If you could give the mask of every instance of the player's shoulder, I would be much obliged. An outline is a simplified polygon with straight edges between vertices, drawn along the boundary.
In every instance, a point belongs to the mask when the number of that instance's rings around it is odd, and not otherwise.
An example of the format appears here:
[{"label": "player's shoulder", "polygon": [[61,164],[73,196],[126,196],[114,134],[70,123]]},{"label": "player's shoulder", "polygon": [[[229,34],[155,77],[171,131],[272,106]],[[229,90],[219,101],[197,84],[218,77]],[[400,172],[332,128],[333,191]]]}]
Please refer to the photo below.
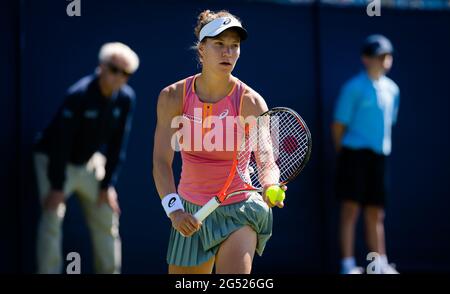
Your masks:
[{"label": "player's shoulder", "polygon": [[262,96],[255,90],[249,86],[245,84],[244,83],[245,88],[243,93],[242,96],[242,104],[241,115],[247,116],[248,115],[259,115],[267,110],[267,106],[266,102]]},{"label": "player's shoulder", "polygon": [[172,106],[181,104],[183,100],[184,87],[185,79],[182,79],[167,86],[162,89],[159,94],[158,100],[161,105]]},{"label": "player's shoulder", "polygon": [[262,103],[264,102],[264,98],[255,90],[249,86],[247,84],[243,83],[244,87],[244,91],[242,97],[246,102],[249,102],[253,104],[257,104]]},{"label": "player's shoulder", "polygon": [[160,92],[160,97],[162,97],[165,99],[182,99],[185,80],[186,79],[182,79],[167,86],[163,88]]}]

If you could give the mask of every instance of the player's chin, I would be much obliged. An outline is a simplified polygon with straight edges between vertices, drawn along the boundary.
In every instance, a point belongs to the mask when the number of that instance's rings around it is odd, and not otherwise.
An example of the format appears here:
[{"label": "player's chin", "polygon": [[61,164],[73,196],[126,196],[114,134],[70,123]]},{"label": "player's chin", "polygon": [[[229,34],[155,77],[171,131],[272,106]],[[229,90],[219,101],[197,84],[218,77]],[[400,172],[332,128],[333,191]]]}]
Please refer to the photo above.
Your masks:
[{"label": "player's chin", "polygon": [[221,72],[228,74],[231,74],[232,70],[233,72],[234,66],[235,65],[228,63],[220,63],[218,66],[218,70]]}]

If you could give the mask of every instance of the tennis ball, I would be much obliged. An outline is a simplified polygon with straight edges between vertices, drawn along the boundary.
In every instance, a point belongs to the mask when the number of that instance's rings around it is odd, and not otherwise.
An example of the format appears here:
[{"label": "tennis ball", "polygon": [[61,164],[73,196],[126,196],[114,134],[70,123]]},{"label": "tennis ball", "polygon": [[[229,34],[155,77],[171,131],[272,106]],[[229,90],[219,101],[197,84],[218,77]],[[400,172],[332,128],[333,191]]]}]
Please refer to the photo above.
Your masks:
[{"label": "tennis ball", "polygon": [[280,202],[284,200],[285,198],[285,191],[280,188],[279,186],[275,185],[274,185],[267,188],[266,193],[266,194],[272,204],[274,204],[278,201]]}]

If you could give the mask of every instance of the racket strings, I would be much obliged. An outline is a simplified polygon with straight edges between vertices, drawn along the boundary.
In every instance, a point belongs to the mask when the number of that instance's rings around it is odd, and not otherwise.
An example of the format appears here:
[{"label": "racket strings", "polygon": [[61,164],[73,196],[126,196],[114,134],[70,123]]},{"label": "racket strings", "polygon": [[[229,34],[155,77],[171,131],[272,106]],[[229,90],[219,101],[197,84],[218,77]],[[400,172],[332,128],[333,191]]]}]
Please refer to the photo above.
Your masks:
[{"label": "racket strings", "polygon": [[255,126],[245,137],[240,151],[237,158],[238,162],[237,170],[242,179],[247,183],[256,188],[262,188],[264,185],[286,183],[301,167],[303,161],[308,153],[310,147],[308,145],[309,141],[308,134],[300,120],[294,114],[287,111],[276,111],[271,112],[267,115],[259,117]]},{"label": "racket strings", "polygon": [[279,158],[276,162],[280,171],[282,171],[282,174],[280,178],[281,183],[288,180],[301,166],[307,154],[310,147],[308,144],[309,140],[308,135],[303,125],[295,115],[289,112],[282,111],[280,112],[275,112],[275,116],[279,123],[271,124],[271,133],[276,136],[274,142],[278,141],[278,150],[275,150]]}]

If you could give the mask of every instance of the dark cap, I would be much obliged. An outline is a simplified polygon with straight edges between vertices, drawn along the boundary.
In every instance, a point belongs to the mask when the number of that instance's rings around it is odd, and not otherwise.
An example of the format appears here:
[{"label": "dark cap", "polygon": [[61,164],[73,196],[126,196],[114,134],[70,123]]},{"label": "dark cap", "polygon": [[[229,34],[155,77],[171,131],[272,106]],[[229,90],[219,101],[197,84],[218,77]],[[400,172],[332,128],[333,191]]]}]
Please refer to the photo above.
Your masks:
[{"label": "dark cap", "polygon": [[389,39],[382,35],[371,35],[365,39],[361,52],[363,55],[370,56],[379,56],[385,54],[392,54],[394,50],[392,44]]}]

